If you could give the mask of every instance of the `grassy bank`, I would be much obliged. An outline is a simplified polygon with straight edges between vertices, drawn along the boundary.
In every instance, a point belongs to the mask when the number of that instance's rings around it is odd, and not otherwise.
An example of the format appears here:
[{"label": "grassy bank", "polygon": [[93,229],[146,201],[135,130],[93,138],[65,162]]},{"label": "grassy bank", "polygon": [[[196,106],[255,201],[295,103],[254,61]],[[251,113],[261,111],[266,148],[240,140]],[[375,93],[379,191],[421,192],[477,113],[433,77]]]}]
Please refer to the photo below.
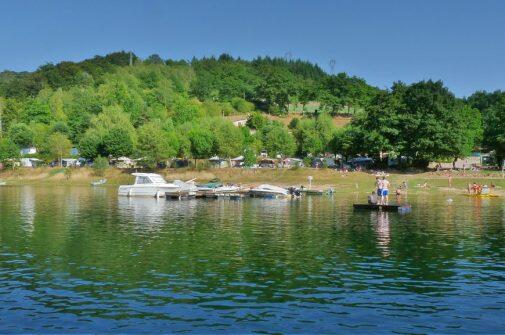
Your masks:
[{"label": "grassy bank", "polygon": [[[343,192],[367,191],[374,188],[374,176],[368,173],[361,172],[343,173],[327,169],[305,169],[260,169],[256,170],[240,169],[213,169],[200,171],[188,169],[171,169],[155,171],[169,180],[177,179],[186,180],[196,178],[197,182],[204,182],[217,178],[224,182],[237,183],[249,186],[267,183],[283,186],[298,185],[308,185],[308,177],[313,176],[313,188],[323,188],[333,187]],[[418,189],[423,191],[432,190],[455,191],[465,190],[468,183],[474,182],[496,185],[497,193],[505,194],[505,180],[499,172],[476,172],[472,173],[452,172],[452,186],[449,188],[448,172],[436,172],[410,173],[391,172],[389,178],[394,186],[400,185],[403,181],[407,182],[410,189],[415,191],[417,185],[428,184],[428,188]],[[13,185],[24,185],[28,184],[41,185],[88,185],[92,181],[99,179],[90,168],[71,169],[69,174],[62,168],[38,168],[32,169],[3,170],[0,174],[0,180],[4,180]],[[122,184],[128,184],[133,182],[132,171],[127,171],[111,168],[106,171],[105,176],[108,180],[107,185],[112,187]]]}]

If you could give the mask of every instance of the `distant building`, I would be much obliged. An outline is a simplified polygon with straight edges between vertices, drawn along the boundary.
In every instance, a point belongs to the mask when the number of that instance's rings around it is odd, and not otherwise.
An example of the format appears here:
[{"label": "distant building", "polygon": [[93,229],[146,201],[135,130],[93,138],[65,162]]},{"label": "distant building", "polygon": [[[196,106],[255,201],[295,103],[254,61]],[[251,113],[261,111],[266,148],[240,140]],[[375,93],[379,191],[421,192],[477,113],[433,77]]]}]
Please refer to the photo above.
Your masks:
[{"label": "distant building", "polygon": [[232,167],[239,167],[243,165],[244,161],[244,156],[239,156],[232,159],[231,160]]},{"label": "distant building", "polygon": [[35,158],[21,158],[20,161],[20,166],[23,167],[28,167],[33,168],[39,166],[43,164],[43,161],[39,159]]},{"label": "distant building", "polygon": [[230,120],[233,124],[233,125],[237,127],[241,127],[246,126],[247,120],[248,120],[248,116],[240,115],[231,115],[226,117],[226,119]]},{"label": "distant building", "polygon": [[23,156],[28,155],[32,155],[37,153],[37,149],[34,147],[25,147],[27,148],[22,148],[20,151],[20,155]]},{"label": "distant building", "polygon": [[119,157],[115,159],[110,160],[112,161],[110,162],[117,168],[124,169],[133,168],[137,168],[137,160],[132,159],[128,157]]},{"label": "distant building", "polygon": [[63,158],[61,161],[62,166],[65,167],[78,166],[80,165],[77,159],[69,158]]},{"label": "distant building", "polygon": [[212,168],[224,168],[229,167],[229,163],[228,160],[216,156],[209,158],[209,162]]}]

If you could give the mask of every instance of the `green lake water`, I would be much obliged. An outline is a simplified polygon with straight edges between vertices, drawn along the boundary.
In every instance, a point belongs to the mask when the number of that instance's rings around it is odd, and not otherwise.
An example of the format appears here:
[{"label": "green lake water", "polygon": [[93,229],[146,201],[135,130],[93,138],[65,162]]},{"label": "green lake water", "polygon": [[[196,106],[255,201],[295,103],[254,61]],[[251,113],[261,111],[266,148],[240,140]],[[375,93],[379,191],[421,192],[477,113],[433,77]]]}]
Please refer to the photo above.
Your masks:
[{"label": "green lake water", "polygon": [[408,214],[352,211],[355,196],[307,197],[299,200],[245,199],[240,201],[218,200],[176,201],[118,198],[115,188],[3,186],[0,190],[0,333],[165,332],[221,333],[455,333],[505,333],[505,202],[503,198],[477,199],[434,192],[408,196],[413,210]]}]

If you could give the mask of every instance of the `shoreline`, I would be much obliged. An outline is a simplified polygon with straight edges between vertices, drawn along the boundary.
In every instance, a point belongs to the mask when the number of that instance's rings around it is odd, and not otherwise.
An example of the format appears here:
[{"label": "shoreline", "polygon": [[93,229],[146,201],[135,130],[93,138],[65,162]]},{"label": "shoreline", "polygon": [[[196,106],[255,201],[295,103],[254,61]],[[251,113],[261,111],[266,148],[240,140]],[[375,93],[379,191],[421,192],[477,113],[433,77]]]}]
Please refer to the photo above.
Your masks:
[{"label": "shoreline", "polygon": [[[375,177],[371,172],[349,172],[345,173],[329,169],[302,168],[298,169],[248,169],[225,168],[204,170],[188,169],[165,169],[153,171],[168,180],[178,179],[183,180],[195,179],[203,183],[216,178],[225,183],[232,183],[250,186],[267,183],[283,187],[304,185],[308,187],[308,177],[313,176],[312,187],[316,189],[327,189],[331,187],[340,193],[367,192],[374,189]],[[110,168],[106,170],[104,177],[97,176],[91,168],[72,168],[69,177],[64,168],[44,168],[25,168],[13,170],[4,170],[0,172],[0,181],[5,181],[9,185],[89,186],[91,182],[103,178],[108,179],[106,186],[110,187],[133,183],[132,171]],[[456,171],[452,172],[452,185],[449,187],[448,172],[424,172],[412,173],[397,171],[389,171],[389,178],[393,189],[404,181],[408,184],[409,190],[425,191],[436,190],[447,192],[457,192],[466,191],[467,183],[496,184],[495,194],[505,195],[505,181],[500,172],[492,171],[467,172]],[[417,188],[415,185],[428,184],[429,188]]]}]

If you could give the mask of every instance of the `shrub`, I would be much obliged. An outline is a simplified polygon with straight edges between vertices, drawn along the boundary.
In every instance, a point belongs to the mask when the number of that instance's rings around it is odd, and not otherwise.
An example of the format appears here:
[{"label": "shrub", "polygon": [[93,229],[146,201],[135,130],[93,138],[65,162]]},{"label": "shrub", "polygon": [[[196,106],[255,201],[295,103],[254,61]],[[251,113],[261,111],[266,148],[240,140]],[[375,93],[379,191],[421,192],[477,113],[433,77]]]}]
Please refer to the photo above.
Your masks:
[{"label": "shrub", "polygon": [[105,171],[109,168],[109,164],[108,159],[104,157],[99,156],[94,160],[93,169],[96,175],[102,177],[105,173]]}]

